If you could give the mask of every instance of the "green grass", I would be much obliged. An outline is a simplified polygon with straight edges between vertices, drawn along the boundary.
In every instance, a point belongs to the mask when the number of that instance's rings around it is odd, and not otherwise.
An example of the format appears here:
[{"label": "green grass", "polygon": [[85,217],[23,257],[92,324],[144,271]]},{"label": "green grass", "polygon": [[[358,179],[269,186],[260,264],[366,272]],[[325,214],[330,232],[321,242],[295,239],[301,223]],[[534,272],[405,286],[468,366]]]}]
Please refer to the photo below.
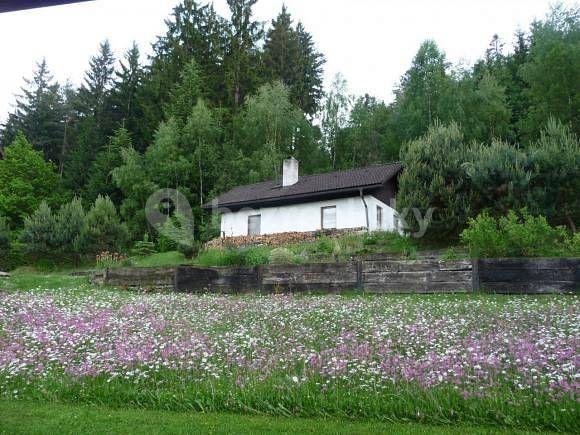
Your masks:
[{"label": "green grass", "polygon": [[177,251],[171,251],[167,252],[159,253],[152,254],[148,256],[142,257],[132,257],[131,260],[132,265],[136,267],[157,267],[184,264],[190,263],[191,261],[186,259],[183,254]]},{"label": "green grass", "polygon": [[192,433],[286,433],[297,434],[312,433],[329,434],[350,433],[365,434],[386,433],[409,434],[460,434],[527,433],[522,431],[513,430],[505,431],[493,428],[470,426],[436,426],[411,423],[402,423],[353,421],[336,419],[311,419],[232,414],[158,411],[138,409],[113,409],[104,407],[54,404],[46,404],[18,401],[0,401],[0,433],[13,434],[47,434],[51,433],[68,434],[91,433],[123,434]]},{"label": "green grass", "polygon": [[61,271],[48,273],[44,273],[28,268],[20,268],[11,272],[9,278],[0,279],[0,289],[12,291],[25,291],[37,288],[47,289],[74,288],[80,289],[89,286],[89,280],[88,276],[71,276],[69,271]]},{"label": "green grass", "polygon": [[540,395],[534,398],[501,387],[488,397],[463,398],[458,392],[446,387],[425,390],[413,384],[399,384],[370,393],[339,382],[323,393],[319,386],[322,379],[314,377],[296,387],[288,388],[283,386],[287,376],[274,377],[267,381],[249,380],[247,388],[239,388],[232,377],[213,380],[196,381],[190,372],[165,369],[138,381],[120,376],[112,380],[106,375],[82,378],[82,382],[65,375],[51,376],[31,382],[26,378],[18,376],[4,382],[5,391],[4,400],[22,400],[38,403],[63,403],[68,405],[105,406],[115,409],[140,408],[155,411],[252,414],[268,415],[275,417],[324,419],[328,417],[366,421],[468,426],[486,425],[500,429],[554,430],[572,432],[577,425],[577,406],[572,399],[564,399],[557,404]]},{"label": "green grass", "polygon": [[[400,255],[409,258],[414,258],[417,253],[418,246],[415,240],[392,232],[375,232],[370,234],[364,233],[347,234],[337,237],[320,236],[316,241],[288,244],[280,246],[288,250],[293,257],[288,259],[287,263],[324,262],[347,261],[353,257],[379,253],[386,254]],[[202,251],[193,263],[204,266],[251,266],[263,264],[269,264],[271,251],[277,248],[270,246],[256,246],[252,247],[218,249],[212,248]]]}]

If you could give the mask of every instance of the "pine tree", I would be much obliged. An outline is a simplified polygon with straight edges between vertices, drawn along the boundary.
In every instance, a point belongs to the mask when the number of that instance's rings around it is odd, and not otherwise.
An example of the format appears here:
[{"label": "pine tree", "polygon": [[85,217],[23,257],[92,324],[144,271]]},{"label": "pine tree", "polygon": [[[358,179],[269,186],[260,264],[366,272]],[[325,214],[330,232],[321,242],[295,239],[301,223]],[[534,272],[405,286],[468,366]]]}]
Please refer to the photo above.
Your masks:
[{"label": "pine tree", "polygon": [[99,53],[91,58],[89,62],[89,69],[85,74],[84,82],[81,86],[75,99],[76,110],[78,114],[78,119],[75,124],[74,131],[69,135],[72,145],[67,153],[63,174],[66,186],[77,195],[81,194],[87,183],[89,169],[95,157],[113,131],[113,113],[111,109],[111,93],[114,65],[114,58],[109,44],[106,40],[99,45]]},{"label": "pine tree", "polygon": [[53,255],[57,248],[56,237],[56,220],[49,205],[43,200],[35,212],[24,220],[24,227],[20,235],[20,239],[24,246],[24,250],[35,259],[44,258]]},{"label": "pine tree", "polygon": [[279,80],[289,87],[291,101],[309,115],[313,115],[317,111],[319,102],[323,94],[322,67],[325,61],[323,56],[315,50],[311,35],[306,31],[300,22],[294,30],[291,17],[284,6],[281,12],[276,19],[272,21],[272,26],[267,33],[264,48],[263,60],[265,77],[268,81]]},{"label": "pine tree", "polygon": [[193,60],[197,62],[202,77],[207,78],[205,85],[205,95],[208,100],[217,106],[223,106],[227,99],[225,80],[224,59],[226,47],[226,30],[227,26],[225,20],[216,13],[213,5],[200,5],[194,0],[185,0],[174,8],[171,18],[166,20],[167,30],[163,36],[159,37],[153,46],[154,53],[144,81],[143,96],[143,104],[146,123],[153,126],[148,139],[152,138],[156,128],[163,117],[163,111],[169,103],[176,83],[180,80],[182,71],[187,64]]},{"label": "pine tree", "polygon": [[137,149],[144,149],[146,144],[146,129],[143,124],[142,89],[145,73],[143,68],[140,63],[140,53],[137,45],[134,41],[132,46],[125,54],[124,59],[119,64],[119,70],[115,71],[115,76],[111,99],[112,101],[112,109],[114,113],[115,124],[127,129],[133,138]]},{"label": "pine tree", "polygon": [[192,109],[196,104],[199,98],[203,96],[202,92],[204,87],[202,82],[201,75],[197,62],[193,59],[186,64],[180,76],[180,80],[175,86],[171,94],[171,99],[166,111],[168,119],[172,118],[177,122],[180,127],[184,125],[188,118]]},{"label": "pine tree", "polygon": [[80,198],[74,198],[72,201],[61,206],[55,217],[55,225],[54,240],[55,244],[58,248],[59,252],[65,255],[72,255],[77,262],[84,249],[82,245],[82,235],[85,231],[86,219],[86,215]]},{"label": "pine tree", "polygon": [[275,20],[272,21],[271,26],[266,35],[263,57],[265,80],[270,81],[279,80],[287,86],[291,87],[297,82],[300,66],[299,61],[300,51],[299,40],[295,31],[292,25],[292,19],[285,6],[283,6],[282,10]]},{"label": "pine tree", "polygon": [[86,71],[84,81],[79,92],[79,96],[81,105],[80,109],[85,116],[94,116],[102,131],[106,131],[104,124],[106,112],[111,108],[109,98],[113,80],[114,65],[115,59],[108,40],[105,40],[99,44],[99,53],[91,58],[89,62],[89,69]]},{"label": "pine tree", "polygon": [[84,230],[80,238],[82,244],[88,253],[97,254],[105,251],[116,252],[123,246],[127,239],[127,228],[120,220],[116,209],[111,200],[107,197],[98,196],[91,208],[86,215]]},{"label": "pine tree", "polygon": [[122,164],[121,154],[123,149],[132,147],[132,142],[131,137],[127,129],[120,127],[109,140],[107,144],[97,155],[89,171],[87,184],[83,198],[91,203],[95,201],[98,196],[107,196],[117,205],[121,203],[122,197],[121,193],[113,181],[111,172]]},{"label": "pine tree", "polygon": [[2,142],[0,148],[8,146],[14,139],[18,130],[22,130],[35,149],[42,151],[45,158],[53,163],[58,164],[61,158],[61,147],[64,123],[64,110],[62,97],[59,84],[55,82],[47,67],[46,59],[43,59],[38,65],[32,79],[25,79],[26,86],[22,88],[22,94],[17,98],[16,109],[15,113],[10,116],[2,134]]},{"label": "pine tree", "polygon": [[252,9],[258,0],[227,0],[228,5],[231,13],[231,17],[227,32],[227,48],[225,60],[226,76],[226,84],[228,88],[230,100],[235,111],[240,107],[244,101],[246,96],[255,90],[258,82],[258,49],[257,45],[263,33],[261,24],[252,18]]},{"label": "pine tree", "polygon": [[424,136],[405,144],[400,151],[404,170],[399,178],[399,190],[397,196],[398,210],[407,212],[403,218],[410,233],[420,232],[422,225],[414,211],[420,212],[420,218],[429,218],[431,209],[433,215],[422,224],[428,224],[425,237],[430,239],[449,240],[455,239],[466,224],[472,204],[472,195],[464,168],[465,164],[470,161],[472,154],[470,146],[465,140],[457,124],[453,123],[447,126],[436,122]]},{"label": "pine tree", "polygon": [[546,216],[552,224],[567,225],[572,232],[577,232],[580,221],[580,162],[580,141],[570,128],[551,117],[541,132],[539,139],[530,145],[529,150],[531,166],[533,170],[530,185],[530,191],[532,198],[531,211]]},{"label": "pine tree", "polygon": [[318,111],[320,102],[324,96],[323,81],[323,67],[326,61],[324,55],[316,50],[314,44],[312,37],[304,28],[302,23],[298,23],[296,30],[299,42],[300,50],[300,74],[298,84],[293,86],[293,100],[297,106],[301,108],[306,114],[313,115]]}]

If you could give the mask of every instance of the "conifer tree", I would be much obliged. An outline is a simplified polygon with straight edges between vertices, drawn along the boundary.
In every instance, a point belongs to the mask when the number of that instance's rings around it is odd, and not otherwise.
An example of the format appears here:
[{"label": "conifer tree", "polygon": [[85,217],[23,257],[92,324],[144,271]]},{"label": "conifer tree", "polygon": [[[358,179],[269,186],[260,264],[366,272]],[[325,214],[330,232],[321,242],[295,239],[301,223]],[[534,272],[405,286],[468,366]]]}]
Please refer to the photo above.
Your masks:
[{"label": "conifer tree", "polygon": [[116,252],[125,244],[127,237],[127,229],[124,223],[120,221],[117,211],[111,200],[107,197],[99,196],[91,208],[86,215],[84,230],[82,234],[80,243],[82,243],[88,253],[95,254],[106,251],[112,252]]},{"label": "conifer tree", "polygon": [[115,73],[114,83],[111,98],[115,124],[124,128],[133,136],[135,145],[137,149],[144,149],[147,138],[147,128],[143,124],[143,118],[144,112],[142,100],[143,100],[142,89],[145,73],[143,68],[140,63],[140,53],[137,45],[134,41],[131,47],[125,54],[124,59],[119,62],[119,68]]},{"label": "conifer tree", "polygon": [[85,247],[82,244],[82,236],[85,231],[86,219],[86,215],[80,198],[75,198],[70,202],[62,205],[55,217],[55,223],[54,242],[60,252],[65,255],[72,255],[74,260],[77,262]]},{"label": "conifer tree", "polygon": [[20,235],[20,239],[24,246],[24,251],[36,259],[44,258],[52,255],[58,248],[56,238],[56,220],[49,205],[43,200],[37,210],[24,220],[24,227]]},{"label": "conifer tree", "polygon": [[[5,217],[0,215],[0,259],[4,259],[7,258],[10,250],[11,242],[11,236],[10,227],[8,223],[8,219]],[[2,267],[2,261],[0,261],[0,267]]]},{"label": "conifer tree", "polygon": [[227,48],[225,60],[226,82],[229,92],[230,101],[235,111],[243,104],[246,96],[254,91],[259,80],[257,76],[258,70],[258,42],[262,37],[262,25],[252,18],[252,9],[258,0],[227,0],[231,15],[227,33]]},{"label": "conifer tree", "polygon": [[131,137],[127,129],[120,127],[109,140],[107,144],[97,155],[89,170],[88,179],[83,198],[90,203],[94,202],[99,195],[103,196],[107,196],[116,204],[120,204],[122,199],[121,193],[113,181],[112,176],[112,171],[123,163],[121,156],[122,149],[132,147],[132,142]]},{"label": "conifer tree", "polygon": [[46,159],[56,164],[60,163],[60,155],[64,124],[64,111],[63,100],[59,84],[54,81],[50,73],[45,58],[37,66],[32,79],[25,79],[26,86],[21,89],[22,93],[18,96],[15,111],[9,118],[1,138],[0,148],[8,146],[14,139],[18,130],[22,130],[34,148],[41,151]]},{"label": "conifer tree", "polygon": [[316,50],[313,40],[312,35],[305,31],[302,23],[298,23],[296,30],[300,49],[300,72],[298,85],[294,85],[292,94],[296,105],[302,109],[307,115],[314,115],[319,108],[320,103],[324,95],[323,82],[323,67],[326,61],[324,55]]},{"label": "conifer tree", "polygon": [[323,56],[316,51],[311,35],[306,31],[300,22],[294,29],[291,17],[285,6],[276,19],[272,21],[272,26],[267,32],[265,41],[263,58],[265,79],[269,81],[279,80],[289,87],[291,101],[309,115],[313,115],[316,111],[320,100],[323,94],[322,84],[322,67],[325,61]]}]

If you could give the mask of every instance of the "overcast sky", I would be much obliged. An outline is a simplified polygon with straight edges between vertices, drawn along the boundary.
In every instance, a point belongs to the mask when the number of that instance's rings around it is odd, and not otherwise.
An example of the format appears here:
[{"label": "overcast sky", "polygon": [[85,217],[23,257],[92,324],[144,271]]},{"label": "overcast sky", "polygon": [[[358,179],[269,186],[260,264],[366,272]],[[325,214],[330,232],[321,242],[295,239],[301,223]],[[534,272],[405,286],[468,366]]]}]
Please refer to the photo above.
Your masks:
[{"label": "overcast sky", "polygon": [[[325,77],[327,86],[335,74],[340,71],[348,81],[350,92],[357,95],[368,93],[388,101],[392,99],[392,90],[409,65],[421,42],[426,39],[434,39],[453,63],[472,63],[483,54],[493,34],[497,33],[509,46],[517,29],[527,30],[531,21],[544,16],[552,2],[545,0],[408,0],[398,1],[374,0],[260,0],[255,7],[255,17],[261,21],[269,21],[276,16],[284,2],[295,21],[301,20],[313,36],[318,48],[326,57]],[[0,66],[0,120],[4,120],[14,104],[15,95],[23,84],[23,77],[30,77],[37,61],[45,57],[50,70],[58,81],[64,82],[68,79],[77,86],[81,81],[90,56],[96,53],[99,41],[108,38],[117,56],[121,56],[135,39],[144,53],[148,53],[155,36],[164,32],[164,20],[179,0],[98,0],[90,2],[0,14],[0,38],[2,62]],[[215,0],[216,9],[223,15],[227,14],[227,0]]]}]

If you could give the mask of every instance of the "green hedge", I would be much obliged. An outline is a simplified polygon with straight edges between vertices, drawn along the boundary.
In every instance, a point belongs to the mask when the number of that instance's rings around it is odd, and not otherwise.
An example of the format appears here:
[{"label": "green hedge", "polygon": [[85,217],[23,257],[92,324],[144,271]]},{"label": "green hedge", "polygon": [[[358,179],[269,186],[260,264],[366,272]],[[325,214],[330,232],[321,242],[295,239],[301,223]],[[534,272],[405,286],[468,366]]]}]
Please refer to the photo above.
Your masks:
[{"label": "green hedge", "polygon": [[468,246],[471,257],[476,258],[529,257],[551,257],[580,256],[580,234],[571,235],[563,226],[551,227],[544,216],[532,216],[527,211],[523,210],[518,213],[511,211],[505,217],[495,218],[484,212],[474,219],[470,219],[468,228],[462,232],[461,239]]}]

